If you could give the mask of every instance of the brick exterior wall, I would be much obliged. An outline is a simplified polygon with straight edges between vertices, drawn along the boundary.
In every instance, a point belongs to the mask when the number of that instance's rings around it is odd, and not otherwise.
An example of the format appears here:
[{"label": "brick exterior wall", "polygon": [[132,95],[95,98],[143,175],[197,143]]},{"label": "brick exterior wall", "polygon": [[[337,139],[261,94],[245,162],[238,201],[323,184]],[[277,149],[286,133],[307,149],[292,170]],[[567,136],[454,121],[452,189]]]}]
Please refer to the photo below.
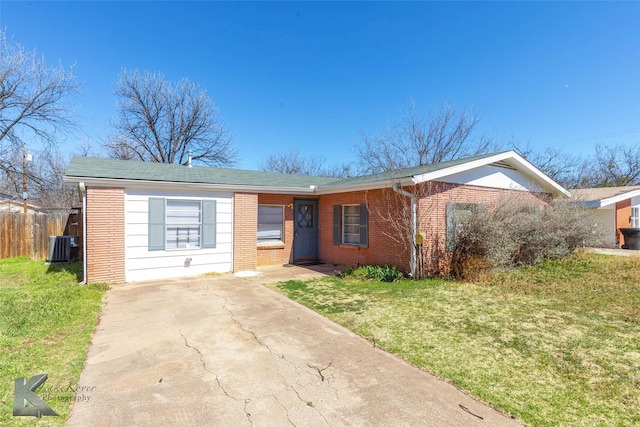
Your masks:
[{"label": "brick exterior wall", "polygon": [[[318,198],[318,218],[319,222],[318,239],[319,261],[349,266],[368,264],[395,265],[405,272],[409,271],[410,249],[398,239],[399,232],[393,228],[399,217],[409,214],[409,199],[389,189],[374,190],[323,195]],[[233,216],[233,271],[254,270],[259,265],[281,265],[293,262],[293,206],[295,195],[235,193]],[[124,188],[87,187],[87,282],[124,283],[125,277]],[[523,199],[541,205],[545,204],[548,195],[444,183],[426,183],[419,190],[420,198],[418,206],[419,230],[426,232],[428,241],[423,248],[423,257],[428,274],[447,274],[449,270],[450,254],[446,252],[446,202],[479,203],[489,205],[509,197]],[[368,236],[368,248],[345,244],[333,245],[333,205],[367,204],[369,209]],[[257,213],[259,204],[284,205],[284,243],[277,245],[257,245]],[[617,207],[617,228],[629,223],[630,200],[626,206]]]},{"label": "brick exterior wall", "polygon": [[630,227],[631,207],[631,199],[627,199],[620,202],[617,202],[615,207],[616,213],[616,225],[615,223],[616,240],[619,245],[624,245],[624,236],[620,233],[619,228],[623,228]]},{"label": "brick exterior wall", "polygon": [[257,235],[257,215],[258,195],[246,193],[235,193],[233,213],[234,218],[233,231],[233,269],[235,272],[245,270],[255,270],[257,266],[257,251],[256,247]]},{"label": "brick exterior wall", "polygon": [[125,243],[124,220],[124,188],[117,188],[86,187],[86,214],[87,264],[87,275],[85,279],[88,283],[105,282],[113,284],[125,283]]},{"label": "brick exterior wall", "polygon": [[257,266],[272,265],[281,265],[288,264],[293,262],[293,203],[296,196],[292,195],[266,194],[258,194],[258,205],[275,205],[284,207],[284,225],[283,223],[284,240],[283,244],[259,244],[257,247]]},{"label": "brick exterior wall", "polygon": [[419,215],[420,222],[419,231],[426,232],[428,242],[423,248],[423,255],[427,272],[429,275],[448,274],[450,270],[451,254],[446,251],[446,206],[448,202],[461,203],[470,203],[483,204],[487,207],[500,202],[535,204],[541,206],[547,205],[550,195],[537,193],[454,184],[436,182],[438,183],[424,183],[418,193],[423,195],[419,203]]},{"label": "brick exterior wall", "polygon": [[[319,256],[321,261],[350,266],[367,264],[394,265],[407,273],[410,269],[411,248],[391,237],[401,234],[394,229],[394,224],[403,223],[397,219],[405,216],[407,227],[410,223],[410,205],[408,197],[399,195],[391,189],[384,189],[359,192],[353,192],[320,196]],[[504,200],[522,200],[540,205],[546,204],[548,195],[525,192],[443,183],[425,183],[414,193],[419,194],[418,211],[418,231],[426,232],[428,242],[424,246],[422,255],[426,269],[429,274],[445,274],[449,273],[450,255],[446,250],[446,202],[477,203],[488,205]],[[369,209],[369,244],[367,249],[353,245],[333,245],[333,206],[366,203]],[[384,218],[394,218],[393,222]],[[415,192],[407,187],[408,192]]]},{"label": "brick exterior wall", "polygon": [[[385,234],[394,234],[389,223],[381,219],[381,214],[388,211],[388,206],[394,204],[394,196],[390,190],[373,190],[368,191],[341,193],[321,196],[319,206],[319,257],[321,261],[331,263],[349,266],[354,266],[366,264],[394,265],[404,270],[408,270],[408,255],[402,244],[396,242]],[[333,245],[333,205],[351,205],[355,204],[367,204],[369,208],[368,234],[369,238],[368,247],[364,248],[354,245],[343,244]]]}]

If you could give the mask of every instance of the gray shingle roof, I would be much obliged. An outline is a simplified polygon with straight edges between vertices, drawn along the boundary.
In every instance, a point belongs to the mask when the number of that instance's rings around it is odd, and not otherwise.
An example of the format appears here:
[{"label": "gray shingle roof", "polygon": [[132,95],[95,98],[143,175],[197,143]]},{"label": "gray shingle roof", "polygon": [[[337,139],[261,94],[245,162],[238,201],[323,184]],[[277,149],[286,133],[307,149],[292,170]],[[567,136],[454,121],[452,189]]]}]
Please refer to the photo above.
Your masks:
[{"label": "gray shingle roof", "polygon": [[344,185],[361,184],[383,181],[394,180],[416,176],[456,166],[485,158],[494,156],[501,153],[491,153],[487,154],[474,156],[427,165],[406,168],[394,171],[355,177],[342,179],[328,184],[327,187],[336,187]]},{"label": "gray shingle roof", "polygon": [[290,187],[309,188],[310,185],[325,185],[334,182],[337,178],[314,177],[266,172],[223,168],[201,167],[187,167],[182,165],[170,164],[83,157],[74,157],[66,173],[66,177],[87,178],[96,178],[168,182],[213,184],[245,186]]},{"label": "gray shingle roof", "polygon": [[270,188],[307,189],[312,185],[330,191],[338,191],[342,187],[365,185],[386,182],[442,170],[474,161],[491,157],[501,153],[486,154],[422,166],[407,168],[395,171],[342,179],[336,178],[317,177],[225,168],[199,167],[195,166],[190,168],[182,165],[119,160],[100,158],[77,157],[73,159],[65,175],[70,181],[95,178],[164,182],[213,184],[232,186],[245,186]]},{"label": "gray shingle roof", "polygon": [[571,192],[574,198],[587,202],[603,200],[622,195],[636,190],[640,190],[640,185],[636,186],[610,187],[579,189],[572,189]]}]

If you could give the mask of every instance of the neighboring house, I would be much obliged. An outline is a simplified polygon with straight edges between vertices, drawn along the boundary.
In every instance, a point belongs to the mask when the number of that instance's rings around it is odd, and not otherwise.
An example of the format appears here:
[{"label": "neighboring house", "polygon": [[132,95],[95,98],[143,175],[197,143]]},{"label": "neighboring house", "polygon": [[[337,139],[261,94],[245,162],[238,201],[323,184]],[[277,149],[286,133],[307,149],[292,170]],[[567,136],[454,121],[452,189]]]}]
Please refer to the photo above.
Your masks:
[{"label": "neighboring house", "polygon": [[65,181],[79,186],[85,214],[85,281],[115,283],[256,269],[260,265],[298,263],[318,261],[351,266],[362,264],[396,265],[406,272],[415,267],[415,256],[393,237],[393,226],[382,218],[405,215],[410,204],[419,214],[412,229],[426,233],[426,264],[431,272],[446,271],[448,255],[446,248],[455,217],[466,214],[476,206],[498,200],[508,194],[522,196],[539,205],[546,204],[551,196],[570,194],[512,150],[387,173],[343,179],[300,176],[264,172],[78,157],[73,159],[65,176]]},{"label": "neighboring house", "polygon": [[[18,199],[15,197],[4,193],[0,193],[0,213],[24,213],[24,206],[23,201]],[[39,207],[29,203],[27,205],[27,213],[33,214],[39,212]]]},{"label": "neighboring house", "polygon": [[624,245],[624,239],[619,230],[621,228],[633,227],[640,228],[640,186],[627,186],[623,187],[611,187],[580,189],[571,190],[572,197],[584,202],[586,206],[596,208],[596,211],[612,234],[615,235],[615,240],[618,245]]}]

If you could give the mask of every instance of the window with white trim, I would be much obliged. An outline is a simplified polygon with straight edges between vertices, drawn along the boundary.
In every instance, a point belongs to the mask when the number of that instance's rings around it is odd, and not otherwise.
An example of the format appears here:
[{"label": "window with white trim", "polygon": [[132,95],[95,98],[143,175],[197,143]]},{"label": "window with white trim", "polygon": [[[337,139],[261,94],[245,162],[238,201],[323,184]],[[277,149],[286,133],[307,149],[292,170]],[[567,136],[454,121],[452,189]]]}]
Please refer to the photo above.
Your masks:
[{"label": "window with white trim", "polygon": [[368,208],[366,204],[358,205],[335,205],[333,208],[333,244],[338,245],[342,244],[349,245],[355,245],[364,248],[368,248]]},{"label": "window with white trim", "polygon": [[260,243],[280,243],[284,242],[283,226],[284,224],[284,206],[278,205],[258,205],[258,219],[257,242]]},{"label": "window with white trim", "polygon": [[216,248],[216,200],[209,200],[149,198],[148,250],[166,250],[212,248]]},{"label": "window with white trim", "polygon": [[358,245],[360,242],[360,235],[359,230],[360,218],[359,205],[347,205],[343,207],[343,212],[342,243]]},{"label": "window with white trim", "polygon": [[168,199],[166,202],[166,242],[165,249],[191,249],[200,247],[201,211],[201,202],[198,200],[172,200]]},{"label": "window with white trim", "polygon": [[636,228],[640,228],[640,207],[632,207],[631,210],[631,217],[630,221],[631,223],[631,227]]}]

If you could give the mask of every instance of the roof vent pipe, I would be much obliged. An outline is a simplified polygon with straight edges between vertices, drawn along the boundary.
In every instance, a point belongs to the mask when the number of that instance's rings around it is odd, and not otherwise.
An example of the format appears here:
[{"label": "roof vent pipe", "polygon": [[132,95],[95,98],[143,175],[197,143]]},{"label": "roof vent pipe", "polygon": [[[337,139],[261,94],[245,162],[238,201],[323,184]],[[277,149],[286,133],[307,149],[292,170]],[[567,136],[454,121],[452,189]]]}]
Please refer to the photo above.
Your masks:
[{"label": "roof vent pipe", "polygon": [[188,162],[187,166],[190,167],[192,167],[192,150],[188,150]]}]

